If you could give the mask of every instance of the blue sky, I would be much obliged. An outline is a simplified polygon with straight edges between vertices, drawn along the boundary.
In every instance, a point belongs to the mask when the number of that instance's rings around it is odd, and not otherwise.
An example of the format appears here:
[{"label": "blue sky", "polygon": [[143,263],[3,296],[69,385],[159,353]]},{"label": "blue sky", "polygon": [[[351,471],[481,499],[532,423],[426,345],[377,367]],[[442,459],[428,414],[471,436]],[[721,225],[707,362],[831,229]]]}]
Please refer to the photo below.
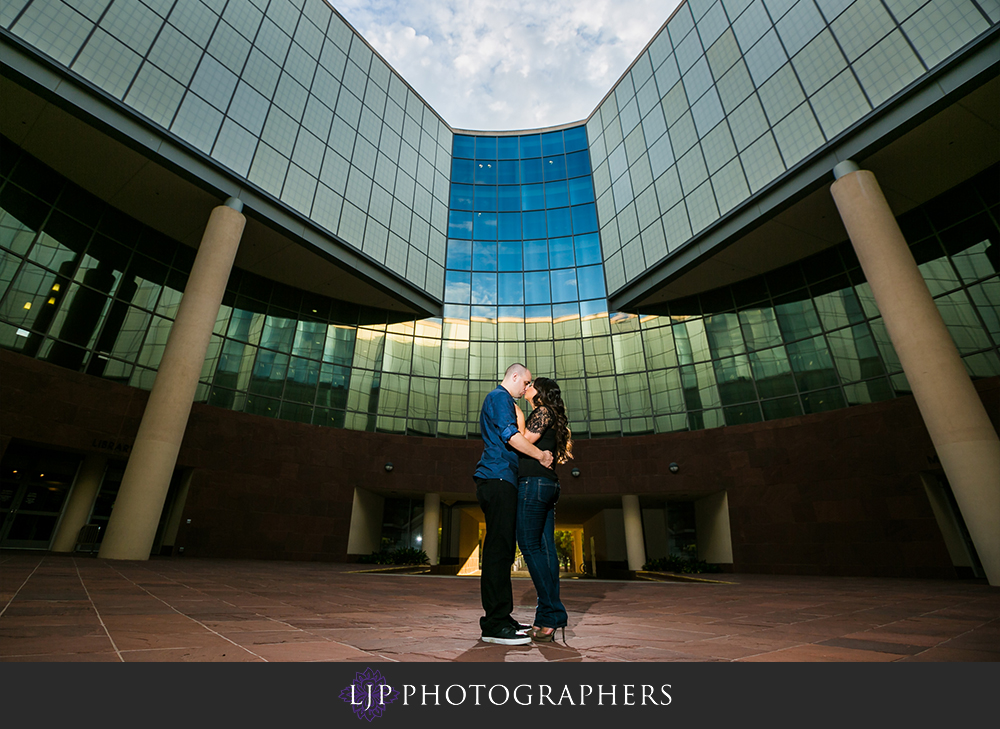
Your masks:
[{"label": "blue sky", "polygon": [[544,127],[586,119],[681,1],[678,0],[328,0],[397,71],[453,128],[475,130],[508,130]]}]

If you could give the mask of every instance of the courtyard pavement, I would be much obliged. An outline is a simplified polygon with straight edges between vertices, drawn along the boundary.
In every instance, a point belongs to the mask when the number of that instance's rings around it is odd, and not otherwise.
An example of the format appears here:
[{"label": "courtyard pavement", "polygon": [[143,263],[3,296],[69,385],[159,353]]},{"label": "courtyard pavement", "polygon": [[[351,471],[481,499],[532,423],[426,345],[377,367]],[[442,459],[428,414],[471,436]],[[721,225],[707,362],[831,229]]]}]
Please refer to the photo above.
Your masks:
[{"label": "courtyard pavement", "polygon": [[[477,624],[481,610],[478,578],[360,571],[366,567],[346,564],[176,558],[133,562],[27,552],[0,552],[0,661],[221,662],[401,661],[491,662],[1000,662],[1000,590],[982,581],[783,576],[739,574],[711,575],[711,581],[618,581],[564,578],[560,590],[570,618],[564,642],[503,647],[482,642]],[[514,578],[515,617],[530,623],[536,595],[527,576]]]}]

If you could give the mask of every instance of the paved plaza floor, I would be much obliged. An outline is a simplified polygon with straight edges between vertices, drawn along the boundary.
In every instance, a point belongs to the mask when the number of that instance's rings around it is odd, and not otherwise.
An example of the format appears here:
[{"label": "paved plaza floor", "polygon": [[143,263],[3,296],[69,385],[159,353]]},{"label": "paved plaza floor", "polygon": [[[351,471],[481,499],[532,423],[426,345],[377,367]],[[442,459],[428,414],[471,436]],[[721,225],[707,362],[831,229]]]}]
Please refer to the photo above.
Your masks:
[{"label": "paved plaza floor", "polygon": [[[898,661],[965,662],[1000,661],[1000,590],[981,581],[782,576],[740,574],[711,576],[714,581],[648,581],[562,580],[561,591],[570,618],[564,641],[511,647],[482,643],[477,623],[481,612],[479,578],[360,571],[364,566],[343,564],[176,558],[132,562],[26,552],[0,552],[0,661],[222,662],[397,661],[494,662],[889,662]],[[536,596],[530,578],[514,578],[515,617],[530,623]]]}]

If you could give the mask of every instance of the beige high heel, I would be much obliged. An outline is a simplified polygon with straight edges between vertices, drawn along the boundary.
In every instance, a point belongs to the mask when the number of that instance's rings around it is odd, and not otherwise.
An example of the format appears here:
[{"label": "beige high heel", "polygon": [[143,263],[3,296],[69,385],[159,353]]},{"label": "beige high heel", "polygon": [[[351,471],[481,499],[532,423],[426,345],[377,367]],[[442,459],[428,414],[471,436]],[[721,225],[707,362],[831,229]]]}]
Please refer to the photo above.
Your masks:
[{"label": "beige high heel", "polygon": [[556,631],[562,629],[562,634],[563,642],[565,642],[565,627],[557,628],[541,628],[534,626],[532,626],[530,633],[532,639],[536,642],[554,642]]}]

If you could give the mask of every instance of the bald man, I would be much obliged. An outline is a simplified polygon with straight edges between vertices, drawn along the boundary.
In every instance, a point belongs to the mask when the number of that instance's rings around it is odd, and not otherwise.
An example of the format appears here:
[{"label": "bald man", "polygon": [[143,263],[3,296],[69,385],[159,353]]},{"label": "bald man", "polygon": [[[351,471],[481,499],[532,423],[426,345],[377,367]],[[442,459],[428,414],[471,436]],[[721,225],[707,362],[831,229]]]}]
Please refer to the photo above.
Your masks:
[{"label": "bald man", "polygon": [[510,571],[515,557],[515,528],[517,501],[518,451],[537,460],[545,467],[552,465],[552,452],[539,450],[518,431],[515,400],[521,398],[531,382],[532,374],[522,363],[509,365],[501,384],[485,397],[481,411],[480,426],[485,449],[474,473],[477,497],[486,519],[486,532],[482,555],[481,592],[484,615],[480,620],[483,641],[506,645],[530,644],[531,640],[522,630],[522,625],[512,617],[513,601]]}]

